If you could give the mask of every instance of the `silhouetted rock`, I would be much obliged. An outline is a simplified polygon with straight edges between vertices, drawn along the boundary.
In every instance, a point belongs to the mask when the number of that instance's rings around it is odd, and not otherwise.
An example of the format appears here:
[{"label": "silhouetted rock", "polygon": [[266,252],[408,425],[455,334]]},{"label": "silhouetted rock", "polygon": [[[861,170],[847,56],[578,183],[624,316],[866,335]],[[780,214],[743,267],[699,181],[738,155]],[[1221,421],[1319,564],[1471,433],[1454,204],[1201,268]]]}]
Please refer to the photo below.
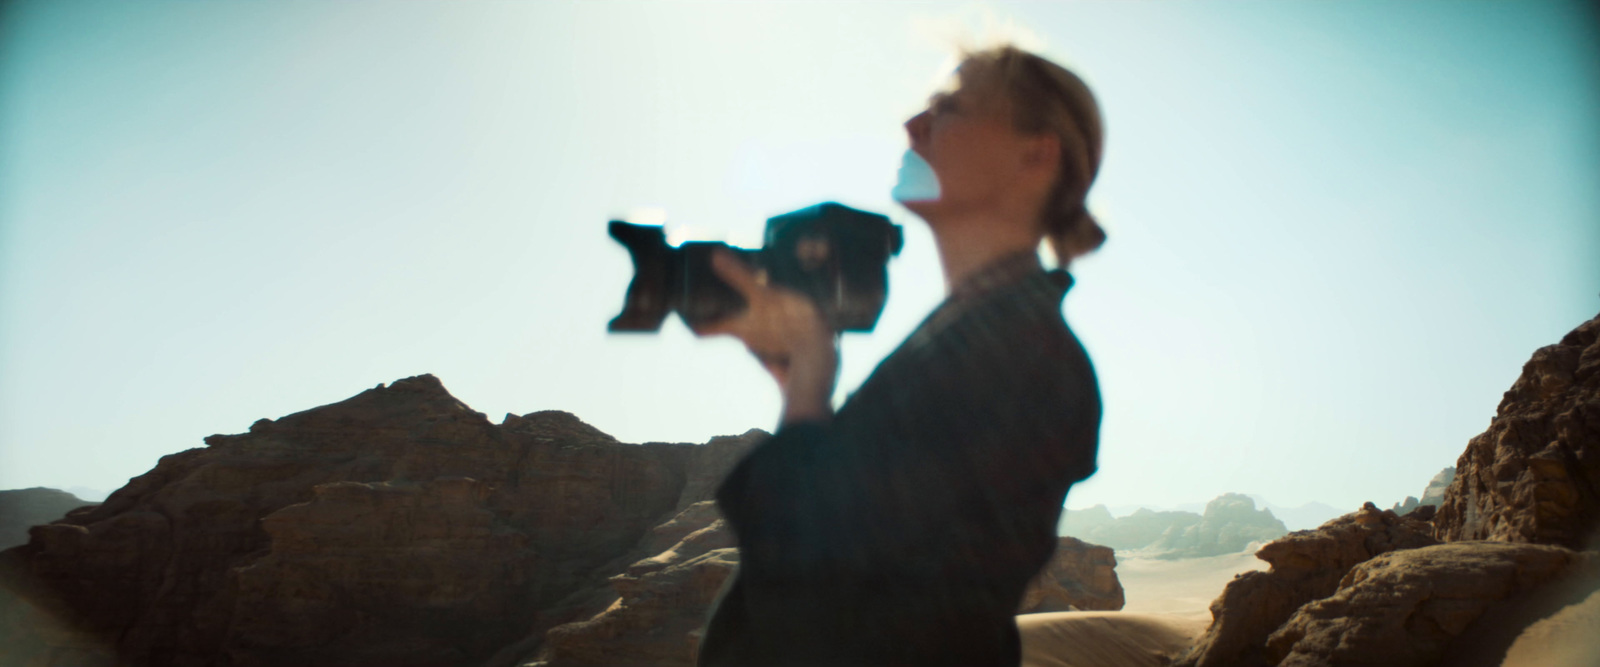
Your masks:
[{"label": "silhouetted rock", "polygon": [[1505,394],[1487,431],[1473,438],[1457,462],[1457,477],[1450,483],[1434,522],[1443,540],[1490,540],[1558,545],[1582,549],[1592,537],[1600,519],[1600,320],[1599,316],[1577,327],[1557,344],[1538,349],[1524,366],[1521,375]]},{"label": "silhouetted rock", "polygon": [[1379,554],[1435,544],[1429,524],[1406,520],[1391,511],[1381,511],[1368,502],[1361,510],[1329,522],[1316,530],[1294,532],[1261,548],[1255,555],[1273,566],[1267,571],[1248,572],[1237,576],[1211,605],[1213,622],[1191,650],[1173,664],[1192,667],[1228,667],[1266,664],[1263,653],[1267,639],[1302,605],[1331,595],[1351,568]]},{"label": "silhouetted rock", "polygon": [[[29,544],[0,553],[0,576],[30,604],[17,608],[12,637],[43,644],[56,655],[131,665],[473,665],[551,627],[597,613],[594,591],[642,553],[658,526],[709,495],[707,480],[718,479],[741,453],[765,436],[758,431],[700,446],[684,444],[623,444],[566,413],[553,411],[513,416],[496,426],[451,396],[433,376],[419,376],[372,389],[344,401],[252,425],[248,434],[206,437],[208,447],[172,454],[96,507],[34,529]],[[0,664],[41,653],[11,641],[0,649]],[[65,618],[77,632],[44,627]]]},{"label": "silhouetted rock", "polygon": [[81,499],[70,493],[50,488],[37,487],[25,489],[0,491],[0,550],[27,543],[29,527],[49,523],[65,516],[70,510],[99,504]]}]

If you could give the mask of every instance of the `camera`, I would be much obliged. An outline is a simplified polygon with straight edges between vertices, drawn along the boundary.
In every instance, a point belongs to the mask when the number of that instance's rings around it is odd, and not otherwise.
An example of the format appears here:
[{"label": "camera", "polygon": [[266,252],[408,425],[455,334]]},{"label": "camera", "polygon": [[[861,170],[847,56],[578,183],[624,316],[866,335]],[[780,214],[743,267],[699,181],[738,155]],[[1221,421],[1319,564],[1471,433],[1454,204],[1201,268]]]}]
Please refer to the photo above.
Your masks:
[{"label": "camera", "polygon": [[663,228],[614,220],[609,222],[609,235],[628,249],[634,264],[634,275],[627,290],[623,310],[607,325],[610,332],[658,332],[668,314],[676,311],[692,331],[738,313],[747,306],[743,297],[715,274],[710,261],[715,251],[728,250],[750,265],[766,272],[769,283],[793,289],[809,297],[835,332],[873,330],[887,299],[887,261],[903,247],[902,229],[883,215],[854,209],[834,202],[826,202],[771,218],[767,221],[762,249],[752,250],[736,248],[721,242],[686,242],[675,248],[668,244]]}]

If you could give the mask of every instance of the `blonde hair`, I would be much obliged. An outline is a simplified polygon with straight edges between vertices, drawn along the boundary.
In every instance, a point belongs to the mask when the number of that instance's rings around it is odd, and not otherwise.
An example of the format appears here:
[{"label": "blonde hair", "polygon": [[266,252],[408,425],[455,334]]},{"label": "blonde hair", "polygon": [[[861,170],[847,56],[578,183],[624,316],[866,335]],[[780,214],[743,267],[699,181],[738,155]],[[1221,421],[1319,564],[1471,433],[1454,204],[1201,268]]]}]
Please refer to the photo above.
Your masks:
[{"label": "blonde hair", "polygon": [[1065,266],[1074,258],[1098,249],[1106,239],[1106,233],[1086,208],[1086,196],[1098,172],[1103,150],[1103,122],[1099,107],[1087,85],[1072,72],[1034,53],[1008,44],[976,51],[965,50],[958,74],[962,87],[982,81],[996,83],[1009,99],[1013,126],[1017,131],[1030,134],[1051,133],[1060,141],[1060,169],[1055,186],[1045,202],[1040,215],[1046,238],[1060,265]]}]

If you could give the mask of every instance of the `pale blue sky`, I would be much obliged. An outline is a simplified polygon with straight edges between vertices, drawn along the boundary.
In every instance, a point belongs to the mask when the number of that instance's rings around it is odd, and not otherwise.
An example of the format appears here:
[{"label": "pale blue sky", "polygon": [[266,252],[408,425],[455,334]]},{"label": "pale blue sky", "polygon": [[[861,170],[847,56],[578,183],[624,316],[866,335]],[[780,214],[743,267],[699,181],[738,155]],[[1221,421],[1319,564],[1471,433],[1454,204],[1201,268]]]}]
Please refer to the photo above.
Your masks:
[{"label": "pale blue sky", "polygon": [[978,25],[985,12],[1036,34],[1046,54],[1078,70],[1101,97],[1109,129],[1106,163],[1091,199],[1111,237],[1101,253],[1080,263],[1065,312],[1096,362],[1106,403],[1100,475],[1073,490],[1069,505],[1173,505],[1238,490],[1283,504],[1393,502],[1420,489],[1482,429],[1529,354],[1600,311],[1600,45],[1576,2],[1400,2],[719,4],[22,2],[0,17],[0,486],[115,487],[203,437],[345,398],[381,382],[432,372],[460,399],[491,416],[563,408],[626,441],[696,441],[774,424],[779,398],[767,377],[733,341],[697,342],[674,322],[661,336],[606,335],[631,270],[626,254],[605,235],[605,221],[639,206],[664,209],[671,223],[748,238],[769,216],[828,199],[886,213],[908,227],[906,251],[892,266],[893,296],[877,333],[847,337],[841,398],[940,300],[941,282],[926,230],[887,197],[905,143],[901,127],[950,64],[937,25]]}]

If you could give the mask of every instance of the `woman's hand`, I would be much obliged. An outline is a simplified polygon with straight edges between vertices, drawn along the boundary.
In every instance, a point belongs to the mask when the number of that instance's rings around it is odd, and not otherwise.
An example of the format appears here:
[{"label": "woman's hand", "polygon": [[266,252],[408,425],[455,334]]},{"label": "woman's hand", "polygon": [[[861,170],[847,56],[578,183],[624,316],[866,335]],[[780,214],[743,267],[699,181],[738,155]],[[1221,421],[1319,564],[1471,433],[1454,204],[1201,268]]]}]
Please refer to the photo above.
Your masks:
[{"label": "woman's hand", "polygon": [[797,291],[767,284],[766,273],[750,267],[728,252],[719,251],[713,255],[712,266],[717,275],[741,294],[748,304],[746,311],[694,331],[701,336],[728,334],[739,339],[775,378],[785,399],[780,424],[810,420],[826,420],[832,417],[832,396],[838,371],[838,354],[835,334],[825,321],[812,301]]}]

